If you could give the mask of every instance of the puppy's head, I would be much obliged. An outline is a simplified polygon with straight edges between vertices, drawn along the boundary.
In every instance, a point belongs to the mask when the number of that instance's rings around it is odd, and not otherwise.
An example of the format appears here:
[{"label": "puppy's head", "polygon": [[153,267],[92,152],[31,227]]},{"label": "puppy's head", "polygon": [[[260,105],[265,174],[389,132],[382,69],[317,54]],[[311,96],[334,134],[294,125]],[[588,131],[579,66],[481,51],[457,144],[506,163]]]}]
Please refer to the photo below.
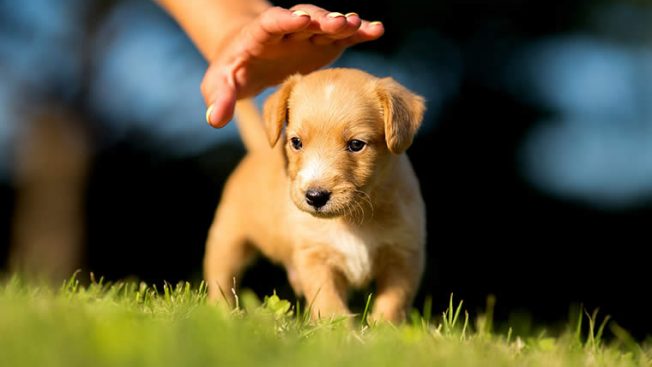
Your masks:
[{"label": "puppy's head", "polygon": [[[288,172],[291,183],[290,192],[292,200],[299,209],[321,217],[333,217],[343,215],[359,216],[365,214],[365,208],[371,205],[371,192],[384,181],[398,179],[384,175],[396,156],[404,152],[410,145],[423,117],[424,105],[423,98],[414,94],[390,78],[379,79],[356,69],[326,69],[303,76],[295,75],[287,79],[265,103],[264,114],[267,134],[271,145],[277,144],[282,136],[288,163]],[[284,124],[287,130],[282,134]]]}]

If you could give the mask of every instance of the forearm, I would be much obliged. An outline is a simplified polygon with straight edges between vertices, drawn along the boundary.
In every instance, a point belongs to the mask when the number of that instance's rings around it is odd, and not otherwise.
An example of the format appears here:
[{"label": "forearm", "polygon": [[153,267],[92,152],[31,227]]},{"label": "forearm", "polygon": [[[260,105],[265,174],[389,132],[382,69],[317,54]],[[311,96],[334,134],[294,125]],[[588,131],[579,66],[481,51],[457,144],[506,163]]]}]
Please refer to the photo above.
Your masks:
[{"label": "forearm", "polygon": [[155,0],[181,26],[198,49],[207,60],[211,60],[222,44],[246,24],[271,5],[265,0]]}]

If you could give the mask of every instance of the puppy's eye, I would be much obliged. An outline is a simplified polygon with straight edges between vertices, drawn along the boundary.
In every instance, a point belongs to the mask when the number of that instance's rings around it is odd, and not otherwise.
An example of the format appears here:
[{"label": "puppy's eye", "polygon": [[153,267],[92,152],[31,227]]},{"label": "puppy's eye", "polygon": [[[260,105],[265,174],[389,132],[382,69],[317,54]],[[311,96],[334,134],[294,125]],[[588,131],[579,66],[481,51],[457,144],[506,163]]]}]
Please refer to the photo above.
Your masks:
[{"label": "puppy's eye", "polygon": [[302,142],[300,138],[296,137],[292,137],[290,140],[291,145],[294,150],[298,150],[297,151],[302,149]]},{"label": "puppy's eye", "polygon": [[348,141],[347,147],[347,151],[348,150],[352,152],[357,152],[361,150],[365,147],[366,143],[363,141],[355,139]]}]

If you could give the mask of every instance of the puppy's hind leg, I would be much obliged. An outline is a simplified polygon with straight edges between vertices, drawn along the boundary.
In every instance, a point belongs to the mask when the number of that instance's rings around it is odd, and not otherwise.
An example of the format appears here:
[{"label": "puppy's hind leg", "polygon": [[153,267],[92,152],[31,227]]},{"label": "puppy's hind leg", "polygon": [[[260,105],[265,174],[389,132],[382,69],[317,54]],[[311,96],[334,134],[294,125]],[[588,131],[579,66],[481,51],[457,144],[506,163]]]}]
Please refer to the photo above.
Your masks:
[{"label": "puppy's hind leg", "polygon": [[204,258],[204,277],[208,287],[208,299],[213,302],[226,302],[231,309],[235,306],[233,290],[234,284],[238,280],[245,268],[255,256],[256,250],[250,245],[241,231],[242,225],[232,216],[224,210],[219,210],[215,220],[209,231]]}]

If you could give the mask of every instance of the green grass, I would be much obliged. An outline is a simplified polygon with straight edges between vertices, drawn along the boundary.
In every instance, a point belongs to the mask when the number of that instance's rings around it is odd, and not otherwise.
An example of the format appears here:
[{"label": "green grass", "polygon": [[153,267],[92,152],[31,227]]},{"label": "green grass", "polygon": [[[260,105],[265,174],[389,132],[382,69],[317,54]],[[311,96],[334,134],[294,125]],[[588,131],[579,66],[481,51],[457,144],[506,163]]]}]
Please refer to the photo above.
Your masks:
[{"label": "green grass", "polygon": [[652,346],[636,342],[616,324],[596,311],[581,310],[576,320],[569,322],[567,328],[556,335],[544,332],[536,335],[517,335],[508,328],[506,332],[495,332],[492,324],[493,302],[489,302],[486,312],[472,321],[460,302],[451,297],[448,309],[433,313],[432,304],[426,303],[421,314],[414,312],[407,323],[397,327],[385,324],[368,325],[365,312],[354,320],[351,328],[342,318],[312,323],[299,306],[272,295],[260,300],[248,291],[238,293],[238,309],[228,310],[206,303],[204,286],[185,283],[155,287],[133,282],[104,283],[95,281],[83,287],[75,277],[58,289],[26,284],[14,278],[0,284],[0,366],[66,366],[158,366],[374,366],[652,366]]}]

